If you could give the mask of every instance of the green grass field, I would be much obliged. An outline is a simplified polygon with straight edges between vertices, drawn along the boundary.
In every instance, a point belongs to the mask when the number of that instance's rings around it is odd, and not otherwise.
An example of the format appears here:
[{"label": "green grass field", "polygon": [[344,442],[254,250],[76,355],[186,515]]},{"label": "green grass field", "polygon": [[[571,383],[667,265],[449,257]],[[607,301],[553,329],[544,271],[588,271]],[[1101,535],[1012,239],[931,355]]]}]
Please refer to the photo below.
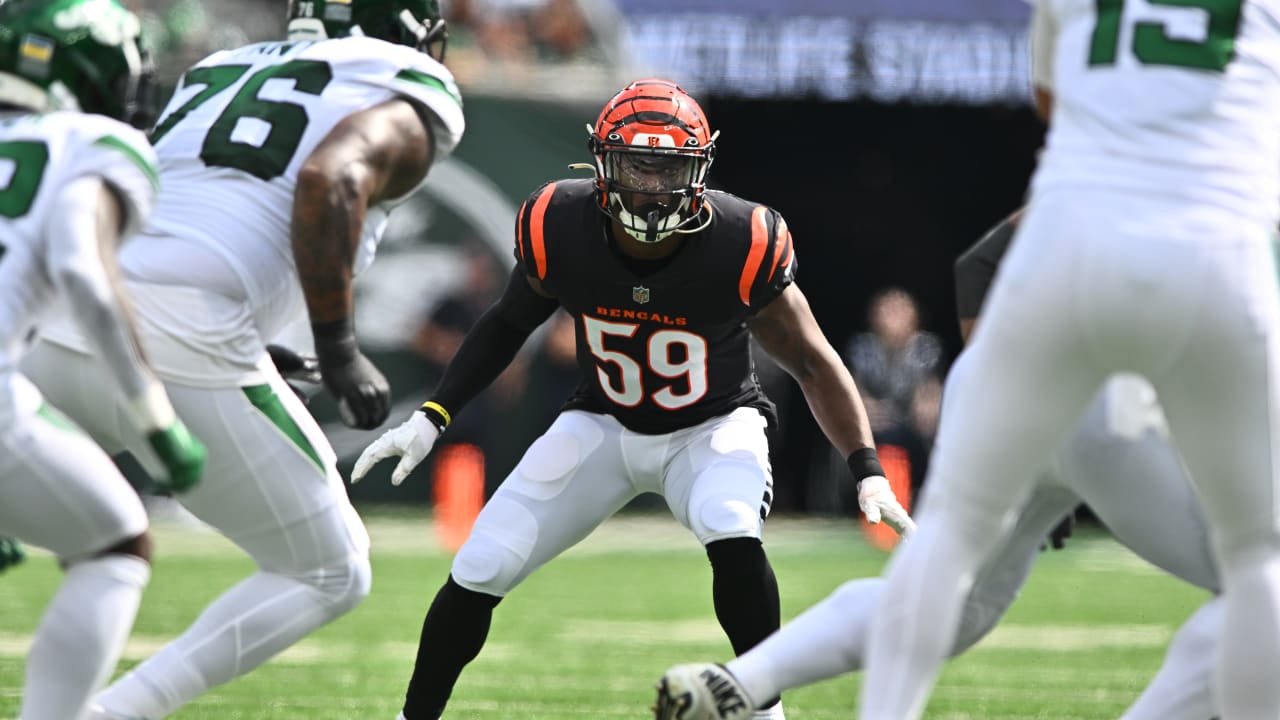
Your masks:
[{"label": "green grass field", "polygon": [[[653,682],[670,663],[725,658],[729,651],[712,614],[709,567],[697,543],[666,517],[642,515],[616,518],[581,545],[534,575],[499,607],[487,647],[461,678],[450,707],[449,720],[647,718]],[[1205,597],[1203,593],[1157,573],[1099,534],[1073,538],[1066,551],[1045,553],[1027,588],[1001,627],[972,652],[947,666],[926,716],[939,720],[1037,718],[1060,720],[1116,718],[1158,667],[1171,632]],[[185,720],[395,718],[403,694],[424,610],[448,571],[449,556],[437,546],[426,513],[367,513],[373,543],[374,589],[364,605],[248,676],[215,690],[173,716]],[[132,664],[183,628],[207,601],[249,571],[251,564],[219,536],[162,526],[157,532],[158,558],[124,664]],[[870,548],[848,521],[771,519],[766,542],[781,585],[784,618],[794,615],[850,577],[878,574],[887,556]],[[0,719],[16,716],[24,653],[38,615],[60,578],[53,559],[38,554],[0,580]],[[787,694],[788,717],[794,720],[852,719],[858,679],[848,677]]]}]

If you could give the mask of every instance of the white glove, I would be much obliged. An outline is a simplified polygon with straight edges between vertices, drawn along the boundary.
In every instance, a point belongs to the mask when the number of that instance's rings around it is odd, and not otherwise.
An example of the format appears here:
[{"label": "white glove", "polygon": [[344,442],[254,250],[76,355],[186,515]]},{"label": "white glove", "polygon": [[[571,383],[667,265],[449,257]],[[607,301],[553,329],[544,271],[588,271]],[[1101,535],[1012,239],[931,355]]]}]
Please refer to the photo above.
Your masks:
[{"label": "white glove", "polygon": [[858,500],[860,508],[869,523],[878,523],[883,518],[904,540],[915,531],[915,524],[906,511],[900,504],[885,477],[873,475],[863,478],[859,485]]},{"label": "white glove", "polygon": [[387,431],[365,449],[355,463],[350,481],[354,483],[362,479],[373,466],[383,459],[394,456],[401,456],[400,460],[393,471],[391,481],[393,485],[399,486],[407,476],[429,453],[441,431],[421,412],[414,411],[410,418],[399,426]]}]

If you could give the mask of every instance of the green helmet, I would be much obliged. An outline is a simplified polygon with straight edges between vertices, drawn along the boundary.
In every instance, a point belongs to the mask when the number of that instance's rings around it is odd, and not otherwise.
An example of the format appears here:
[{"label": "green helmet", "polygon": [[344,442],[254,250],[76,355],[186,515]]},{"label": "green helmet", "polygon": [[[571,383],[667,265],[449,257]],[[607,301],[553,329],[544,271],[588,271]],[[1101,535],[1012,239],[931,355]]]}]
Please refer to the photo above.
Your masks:
[{"label": "green helmet", "polygon": [[412,47],[439,60],[443,60],[447,38],[446,24],[441,14],[438,0],[290,0],[288,34],[290,40],[315,40],[353,36],[366,36]]},{"label": "green helmet", "polygon": [[142,40],[139,19],[116,0],[0,0],[0,105],[39,111],[76,110],[109,116],[144,128],[154,119],[153,66]]}]

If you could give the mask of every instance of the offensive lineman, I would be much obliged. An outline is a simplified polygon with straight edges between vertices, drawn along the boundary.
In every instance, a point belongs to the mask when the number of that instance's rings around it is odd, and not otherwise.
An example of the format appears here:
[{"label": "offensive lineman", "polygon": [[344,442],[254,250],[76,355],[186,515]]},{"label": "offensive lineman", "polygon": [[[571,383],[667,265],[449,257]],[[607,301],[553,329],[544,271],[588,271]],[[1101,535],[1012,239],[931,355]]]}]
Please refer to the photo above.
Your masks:
[{"label": "offensive lineman", "polygon": [[137,17],[113,0],[13,0],[0,6],[0,531],[54,551],[66,573],[43,615],[27,658],[19,720],[80,720],[92,695],[110,675],[125,644],[150,573],[151,544],[143,505],[107,455],[46,401],[17,368],[38,327],[61,301],[76,318],[104,363],[104,385],[88,391],[100,402],[110,386],[126,398],[118,421],[130,424],[143,440],[142,452],[165,471],[156,476],[170,490],[186,491],[198,481],[206,451],[186,430],[141,352],[115,265],[116,247],[136,230],[151,211],[156,189],[155,157],[144,135],[125,123],[145,124],[148,116],[149,65]]},{"label": "offensive lineman", "polygon": [[[143,340],[180,413],[209,445],[209,482],[181,500],[190,511],[246,550],[258,569],[207,607],[186,632],[99,694],[97,718],[163,718],[209,689],[244,674],[359,603],[371,588],[367,534],[346,495],[332,450],[315,421],[273,367],[264,345],[294,319],[310,318],[323,383],[338,399],[350,425],[374,429],[387,417],[389,389],[383,375],[358,351],[353,324],[352,276],[371,261],[390,206],[419,187],[434,159],[452,150],[463,132],[461,102],[451,75],[441,63],[446,31],[436,0],[311,0],[290,3],[289,42],[260,43],[211,55],[187,71],[153,133],[164,185],[153,219],[120,262],[137,304]],[[111,426],[111,410],[74,391],[77,383],[93,383],[102,369],[74,338],[59,333],[40,346],[31,366],[63,383],[57,402],[110,449],[133,448],[138,439]]]},{"label": "offensive lineman", "polygon": [[[713,599],[717,617],[737,654],[744,652],[779,627],[778,587],[760,540],[772,493],[764,428],[774,412],[754,377],[747,330],[797,379],[822,429],[848,460],[859,487],[860,506],[873,523],[882,517],[901,533],[913,527],[882,475],[862,401],[846,367],[822,335],[800,290],[792,284],[796,266],[790,232],[776,210],[725,193],[704,191],[716,137],[695,100],[670,81],[651,79],[631,83],[606,104],[589,136],[596,179],[548,182],[529,197],[516,218],[516,268],[503,295],[470,332],[430,399],[404,423],[367,447],[354,467],[353,482],[382,458],[401,455],[391,480],[398,483],[425,457],[453,414],[498,376],[535,328],[562,306],[575,318],[579,364],[585,378],[559,415],[486,504],[426,617],[401,719],[437,720],[461,671],[482,649],[495,605],[529,574],[582,539],[634,497],[648,490],[663,495],[674,516],[704,544],[713,572]],[[753,718],[783,718],[781,702],[773,697]]]},{"label": "offensive lineman", "polygon": [[942,662],[954,645],[964,597],[977,571],[998,546],[1025,502],[1035,471],[1112,372],[1138,372],[1154,386],[1204,508],[1223,589],[1223,618],[1215,688],[1223,719],[1280,718],[1280,519],[1276,418],[1280,416],[1280,305],[1272,238],[1280,211],[1280,2],[1274,0],[1168,3],[1041,0],[1033,10],[1032,46],[1037,105],[1053,119],[1017,238],[1002,265],[968,349],[965,382],[954,384],[940,428],[920,532],[889,562],[888,583],[870,626],[860,716],[866,720],[912,720],[920,716]]},{"label": "offensive lineman", "polygon": [[[989,633],[1012,603],[1038,557],[1043,539],[1058,519],[1084,501],[1120,542],[1144,559],[1186,581],[1215,593],[1220,589],[1201,508],[1175,448],[1170,444],[1164,419],[1149,384],[1136,375],[1114,376],[1092,401],[1071,436],[1037,480],[1035,491],[997,555],[978,572],[967,596],[952,655],[963,652]],[[847,582],[749,652],[724,664],[696,663],[671,667],[659,683],[656,720],[744,720],[747,712],[721,708],[753,707],[755,697],[766,698],[787,690],[862,669],[872,612],[886,589],[884,578],[865,578]],[[1121,720],[1209,720],[1217,714],[1209,689],[1222,604],[1216,596],[1188,619],[1174,639],[1161,671]],[[1002,222],[959,258],[954,269],[962,337],[968,339],[999,262],[1013,236],[1017,214]],[[966,354],[960,355],[947,379],[947,389],[965,380]]]}]

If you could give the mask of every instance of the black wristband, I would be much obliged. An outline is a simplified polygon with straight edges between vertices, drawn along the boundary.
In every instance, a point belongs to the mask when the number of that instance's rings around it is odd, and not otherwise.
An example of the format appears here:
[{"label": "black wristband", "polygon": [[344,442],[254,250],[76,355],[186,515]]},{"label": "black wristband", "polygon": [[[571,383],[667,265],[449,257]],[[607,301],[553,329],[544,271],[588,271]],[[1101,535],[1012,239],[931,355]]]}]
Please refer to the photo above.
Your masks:
[{"label": "black wristband", "polygon": [[317,358],[323,363],[338,362],[349,360],[358,354],[358,347],[355,335],[353,319],[345,318],[340,320],[311,324],[312,331]]},{"label": "black wristband", "polygon": [[847,464],[852,474],[859,483],[868,476],[884,476],[884,472],[880,462],[875,447],[858,449],[848,456]]},{"label": "black wristband", "polygon": [[451,422],[451,418],[447,411],[438,403],[434,401],[427,401],[417,410],[424,414],[428,420],[435,426],[438,431],[443,432]]}]

